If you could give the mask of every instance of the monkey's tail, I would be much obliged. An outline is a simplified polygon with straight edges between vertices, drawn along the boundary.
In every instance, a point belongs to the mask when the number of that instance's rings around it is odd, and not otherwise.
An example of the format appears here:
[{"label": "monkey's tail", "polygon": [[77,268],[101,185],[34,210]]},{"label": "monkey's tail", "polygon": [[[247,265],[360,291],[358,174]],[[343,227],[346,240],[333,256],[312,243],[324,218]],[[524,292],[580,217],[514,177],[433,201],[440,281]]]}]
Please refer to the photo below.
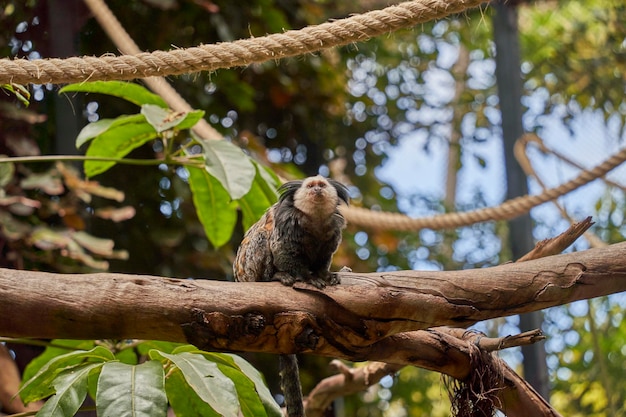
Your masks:
[{"label": "monkey's tail", "polygon": [[285,399],[285,404],[288,417],[305,417],[303,403],[303,398],[296,355],[294,354],[287,355],[279,355],[279,365],[280,383]]}]

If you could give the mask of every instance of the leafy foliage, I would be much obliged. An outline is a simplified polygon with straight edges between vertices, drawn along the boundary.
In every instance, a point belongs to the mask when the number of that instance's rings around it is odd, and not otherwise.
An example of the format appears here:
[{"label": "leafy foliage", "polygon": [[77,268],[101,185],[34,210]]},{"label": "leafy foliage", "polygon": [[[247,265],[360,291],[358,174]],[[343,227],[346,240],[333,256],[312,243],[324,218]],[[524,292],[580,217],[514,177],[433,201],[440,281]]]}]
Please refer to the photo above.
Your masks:
[{"label": "leafy foliage", "polygon": [[[0,163],[0,229],[4,238],[13,250],[32,248],[28,261],[43,262],[65,271],[88,270],[108,270],[108,263],[105,259],[124,259],[129,256],[125,251],[115,250],[113,240],[98,238],[84,231],[85,222],[78,213],[78,205],[88,202],[95,196],[120,202],[124,200],[124,194],[110,187],[104,187],[95,182],[82,180],[75,169],[60,162],[47,171],[35,172],[26,168],[16,170],[12,162]],[[108,211],[109,218],[121,221],[133,216],[134,212],[125,208],[110,207]],[[103,215],[99,211],[96,216]]]},{"label": "leafy foliage", "polygon": [[[198,108],[204,109],[211,124],[263,164],[287,175],[330,174],[350,184],[356,204],[383,210],[411,211],[418,216],[452,209],[435,196],[417,190],[406,194],[383,181],[376,169],[390,158],[390,149],[411,131],[426,139],[421,151],[427,153],[438,142],[447,143],[451,131],[461,132],[460,149],[482,166],[491,164],[474,145],[498,139],[500,123],[494,87],[491,36],[488,10],[448,19],[354,46],[230,71],[171,78],[171,83]],[[88,146],[87,173],[127,191],[124,199],[144,215],[134,224],[96,224],[95,235],[106,234],[133,251],[134,258],[118,267],[128,271],[163,275],[227,277],[230,266],[228,261],[240,233],[232,213],[240,208],[243,229],[248,228],[275,199],[276,178],[262,165],[247,166],[245,181],[233,181],[228,166],[239,149],[233,146],[217,156],[184,132],[179,115],[170,112],[159,98],[132,83],[92,84],[90,92],[124,98],[124,103],[99,95],[101,121],[90,124],[82,131],[76,146]],[[623,120],[624,8],[620,0],[580,0],[519,6],[527,94],[539,96],[540,116],[572,116],[582,108],[595,109],[606,118]],[[228,40],[279,32],[361,11],[353,3],[252,1],[249,7],[221,0],[210,2],[107,0],[126,28],[159,27],[159,31],[133,30],[137,43],[152,50]],[[106,255],[93,254],[73,232],[89,207],[77,195],[96,195],[84,180],[80,188],[68,189],[55,206],[55,176],[2,164],[0,170],[8,172],[6,191],[14,203],[1,209],[2,237],[10,236],[11,254],[36,253],[33,260],[60,269],[59,254],[71,254],[75,262],[86,263],[75,244],[98,262]],[[366,271],[405,268],[454,268],[487,265],[501,260],[499,233],[491,224],[449,232],[420,231],[419,235],[349,229],[335,263]],[[602,332],[612,331],[600,350],[592,350],[587,321],[577,319],[569,330],[561,323],[548,333],[580,334],[581,342],[565,348],[554,366],[555,402],[569,413],[600,414],[606,402],[605,385],[622,392],[619,376],[621,326],[602,323]],[[437,378],[419,371],[405,369],[393,384],[359,400],[347,399],[348,408],[372,415],[399,407],[414,414],[445,415],[448,406],[437,406]],[[7,28],[30,23],[28,32],[1,34],[6,54],[27,55],[34,50],[45,50],[47,44],[38,36],[31,10],[36,2],[12,2],[16,14],[5,8]],[[164,382],[168,398],[180,415],[213,415],[214,411],[188,386],[184,374],[173,365]],[[620,204],[599,210],[603,237],[608,241],[623,240],[623,197]],[[83,55],[99,55],[116,50],[92,19],[81,33]],[[118,169],[123,157],[156,154],[163,159],[158,171]],[[112,134],[118,123],[136,132],[127,136],[123,128],[117,151],[108,140],[91,149],[98,135]],[[595,363],[598,355],[611,356],[610,378],[599,384]],[[470,58],[467,71],[454,74],[454,60],[459,49],[466,48]],[[463,85],[463,92],[456,102],[433,86]],[[214,247],[224,245],[220,250],[212,250],[196,225],[192,200]],[[163,343],[146,342],[136,348],[146,356],[151,349],[172,354]],[[138,362],[131,349],[124,349],[115,357],[132,366]],[[461,210],[484,206],[487,202],[477,193]],[[41,208],[29,212],[24,198],[43,201]],[[29,238],[41,215],[46,227],[37,230],[35,246]],[[308,379],[316,381],[322,366],[308,368]],[[538,117],[526,124],[528,129],[540,129],[544,120]],[[38,139],[50,137],[51,122]],[[199,13],[211,24],[197,25]],[[210,206],[219,195],[223,199],[219,206]],[[44,85],[33,91],[48,94]],[[175,11],[158,8],[168,3]],[[24,183],[12,179],[13,170]],[[624,400],[614,395],[617,405]]]},{"label": "leafy foliage", "polygon": [[[78,92],[108,94],[123,99],[141,107],[139,114],[118,116],[114,119],[102,119],[84,126],[76,141],[77,148],[87,144],[85,172],[89,177],[101,174],[120,162],[133,150],[157,138],[164,142],[163,157],[157,162],[181,164],[187,167],[189,184],[196,210],[205,232],[214,247],[224,246],[230,239],[237,220],[238,200],[243,202],[246,221],[259,218],[270,203],[275,202],[276,194],[273,190],[277,186],[275,179],[267,175],[257,175],[257,170],[248,156],[238,147],[227,141],[206,141],[193,134],[182,136],[180,132],[192,128],[204,115],[204,111],[178,112],[171,111],[162,100],[139,85],[119,82],[96,82],[69,85],[61,89],[61,93]],[[261,204],[250,204],[250,198],[244,198],[251,192],[258,198],[260,189],[265,190]],[[252,192],[253,182],[256,186]]]},{"label": "leafy foliage", "polygon": [[535,90],[543,90],[549,98],[546,102],[545,113],[562,113],[556,110],[565,104],[563,116],[567,120],[584,108],[600,108],[604,110],[605,118],[615,114],[624,123],[624,98],[623,83],[626,70],[626,46],[623,41],[626,36],[626,29],[623,23],[626,18],[626,10],[621,0],[579,0],[554,3],[558,10],[549,11],[552,6],[545,7],[525,8],[521,18],[523,34],[522,39],[526,63],[524,67],[527,73],[528,86]]},{"label": "leafy foliage", "polygon": [[[26,402],[48,399],[36,416],[59,416],[70,417],[78,411],[88,392],[95,398],[99,415],[160,417],[166,415],[168,402],[178,416],[281,416],[280,408],[273,399],[261,376],[249,363],[236,355],[205,352],[192,346],[159,342],[109,343],[107,347],[86,341],[61,341],[55,341],[37,358],[31,362],[25,374],[29,378],[20,389],[20,396]],[[95,390],[90,392],[89,379],[97,379]],[[149,359],[139,364],[146,353]],[[92,346],[90,350],[79,349],[85,346]]]}]

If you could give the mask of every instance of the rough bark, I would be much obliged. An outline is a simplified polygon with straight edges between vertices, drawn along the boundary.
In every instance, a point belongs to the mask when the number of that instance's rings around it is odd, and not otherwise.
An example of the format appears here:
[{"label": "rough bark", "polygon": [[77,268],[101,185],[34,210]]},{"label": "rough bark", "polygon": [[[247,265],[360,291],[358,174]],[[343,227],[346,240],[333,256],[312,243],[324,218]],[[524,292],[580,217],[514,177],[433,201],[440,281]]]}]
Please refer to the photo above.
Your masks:
[{"label": "rough bark", "polygon": [[354,360],[399,358],[400,364],[408,360],[401,355],[403,343],[403,333],[445,325],[466,326],[481,320],[527,312],[626,290],[626,242],[598,249],[481,269],[462,271],[400,271],[388,273],[339,273],[342,284],[321,291],[302,283],[292,288],[275,283],[234,283],[205,280],[186,280],[117,274],[96,274],[70,275],[0,269],[0,334],[15,337],[111,339],[135,338],[190,342],[207,349],[285,353],[305,352]]},{"label": "rough bark", "polygon": [[[472,354],[478,343],[459,336],[464,330],[432,328],[445,325],[463,327],[481,320],[526,312],[626,290],[626,246],[626,242],[604,248],[475,270],[443,272],[417,271],[399,271],[391,273],[340,273],[341,285],[320,290],[304,284],[289,288],[276,283],[235,283],[113,274],[68,275],[0,269],[0,336],[48,338],[117,339],[133,338],[187,342],[207,350],[285,353],[304,352],[356,361],[368,360],[381,361],[394,365],[412,365],[436,371],[464,381],[473,371]],[[508,416],[557,415],[522,379],[504,366],[504,377],[497,407],[506,412]],[[481,341],[478,347],[487,352],[490,348]]]}]

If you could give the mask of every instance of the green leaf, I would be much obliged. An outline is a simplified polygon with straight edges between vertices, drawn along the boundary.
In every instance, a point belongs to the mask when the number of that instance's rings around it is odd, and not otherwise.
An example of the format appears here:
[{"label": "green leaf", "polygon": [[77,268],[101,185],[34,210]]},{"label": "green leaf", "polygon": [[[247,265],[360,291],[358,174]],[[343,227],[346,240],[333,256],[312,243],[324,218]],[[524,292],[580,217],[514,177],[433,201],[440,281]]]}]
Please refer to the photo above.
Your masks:
[{"label": "green leaf", "polygon": [[147,104],[153,104],[164,108],[168,107],[164,100],[157,95],[152,93],[142,86],[134,83],[118,81],[97,81],[95,82],[86,82],[67,85],[59,90],[59,94],[71,92],[99,93],[118,97],[140,106]]},{"label": "green leaf", "polygon": [[234,382],[239,398],[244,416],[265,416],[282,417],[281,409],[274,399],[259,371],[254,368],[249,362],[237,355],[202,351],[192,345],[182,345],[174,350],[172,354],[179,354],[184,352],[203,355],[208,360],[217,364],[220,370]]},{"label": "green leaf", "polygon": [[230,197],[220,182],[208,173],[205,169],[188,167],[189,175],[189,183],[194,203],[198,217],[203,226],[208,239],[216,248],[221,246],[228,242],[232,234],[237,218],[236,202],[230,201]]},{"label": "green leaf", "polygon": [[165,394],[163,366],[159,361],[148,361],[140,365],[129,365],[117,362],[111,362],[104,364],[98,380],[98,386],[96,398],[96,405],[98,417],[165,417],[167,413],[167,399]]},{"label": "green leaf", "polygon": [[185,352],[178,354],[168,354],[154,350],[150,352],[150,357],[154,359],[161,357],[165,358],[171,361],[182,373],[186,382],[200,398],[209,405],[218,413],[226,417],[232,416],[235,417],[239,415],[240,405],[235,386],[232,380],[225,375],[218,367],[216,363],[208,361],[203,355],[193,353]]},{"label": "green leaf", "polygon": [[204,115],[204,111],[198,110],[186,113],[187,112],[177,112],[154,105],[150,104],[142,105],[141,113],[157,132],[161,133],[161,132],[175,128],[181,130],[190,128],[198,122]]},{"label": "green leaf", "polygon": [[220,354],[222,355],[231,357],[238,368],[254,385],[255,389],[267,415],[274,417],[282,417],[282,413],[281,408],[275,400],[268,387],[261,373],[248,362],[240,356],[232,354]]},{"label": "green leaf", "polygon": [[92,349],[95,345],[94,340],[75,340],[55,339],[49,342],[50,344],[41,354],[29,362],[25,369],[22,377],[24,381],[27,381],[33,377],[40,369],[54,358],[76,350],[85,351]]},{"label": "green leaf", "polygon": [[87,390],[88,376],[92,370],[102,366],[102,363],[92,363],[90,364],[84,364],[62,373],[57,376],[53,383],[55,394],[47,400],[41,409],[37,412],[36,416],[47,417],[65,417],[74,416],[86,398]]},{"label": "green leaf", "polygon": [[158,341],[144,341],[136,346],[136,351],[141,355],[148,355],[150,350],[155,349],[163,352],[170,353],[182,344],[178,343]]},{"label": "green leaf", "polygon": [[[128,123],[124,123],[119,125],[114,125],[100,135],[93,139],[86,153],[87,156],[117,158],[121,159],[133,150],[159,136],[154,129],[145,119],[142,114],[141,115],[127,116]],[[88,177],[92,177],[107,170],[116,163],[112,161],[85,161],[84,168],[85,173]]]},{"label": "green leaf", "polygon": [[246,417],[265,417],[267,414],[264,406],[256,392],[255,385],[249,378],[238,369],[224,365],[217,364],[222,373],[234,383],[240,404],[242,414]]},{"label": "green leaf", "polygon": [[184,119],[176,126],[177,130],[189,129],[196,125],[197,122],[204,116],[205,112],[202,110],[194,110],[187,113]]},{"label": "green leaf", "polygon": [[98,121],[87,124],[81,131],[77,137],[75,145],[77,149],[89,141],[105,132],[111,128],[128,124],[141,123],[145,123],[146,121],[144,116],[140,114],[136,114],[134,115],[123,115],[113,119],[102,119]]},{"label": "green leaf", "polygon": [[225,140],[211,140],[209,141],[201,141],[204,151],[206,168],[209,173],[218,179],[233,200],[239,199],[249,192],[253,181],[256,174],[256,170],[250,159],[240,148]]},{"label": "green leaf", "polygon": [[187,383],[182,373],[178,368],[169,373],[165,383],[166,392],[170,404],[176,416],[177,417],[221,417],[221,415],[214,410],[196,394],[196,393]]},{"label": "green leaf", "polygon": [[243,217],[242,221],[245,230],[249,229],[265,212],[271,205],[277,201],[278,195],[276,189],[270,184],[268,184],[266,179],[260,173],[263,168],[261,167],[256,167],[259,171],[256,176],[249,192],[238,201],[239,206],[241,209]]},{"label": "green leaf", "polygon": [[113,354],[108,350],[101,346],[97,346],[88,351],[80,350],[68,353],[55,357],[48,362],[32,377],[24,384],[20,390],[20,397],[27,403],[45,398],[54,394],[53,382],[60,373],[79,367],[84,361],[88,360],[92,362],[104,362],[116,359]]}]

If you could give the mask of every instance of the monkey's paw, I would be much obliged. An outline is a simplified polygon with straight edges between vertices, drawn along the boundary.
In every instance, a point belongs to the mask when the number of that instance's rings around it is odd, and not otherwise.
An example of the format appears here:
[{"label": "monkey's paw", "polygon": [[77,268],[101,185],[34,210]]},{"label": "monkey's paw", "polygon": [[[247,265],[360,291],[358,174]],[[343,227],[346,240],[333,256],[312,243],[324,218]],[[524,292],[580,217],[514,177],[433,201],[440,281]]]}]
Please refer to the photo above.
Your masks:
[{"label": "monkey's paw", "polygon": [[325,272],[320,274],[319,276],[312,275],[307,282],[312,285],[319,289],[323,289],[328,285],[330,286],[340,284],[338,277],[336,273],[329,272]]},{"label": "monkey's paw", "polygon": [[273,277],[273,281],[279,281],[284,285],[288,286],[292,286],[296,282],[296,278],[285,272],[276,272]]}]

